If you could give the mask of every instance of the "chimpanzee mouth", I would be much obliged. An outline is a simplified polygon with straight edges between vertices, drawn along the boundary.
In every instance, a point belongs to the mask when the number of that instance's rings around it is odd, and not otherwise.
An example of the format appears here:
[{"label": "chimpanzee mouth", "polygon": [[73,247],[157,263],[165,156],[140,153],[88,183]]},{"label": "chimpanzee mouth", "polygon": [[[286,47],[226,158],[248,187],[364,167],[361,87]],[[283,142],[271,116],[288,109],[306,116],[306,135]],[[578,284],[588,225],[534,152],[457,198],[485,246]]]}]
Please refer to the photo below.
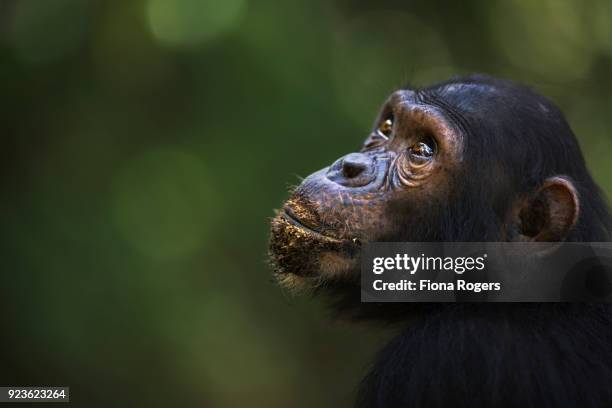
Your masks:
[{"label": "chimpanzee mouth", "polygon": [[314,225],[305,220],[299,218],[289,206],[285,206],[282,210],[279,211],[279,215],[295,227],[300,229],[305,233],[321,240],[336,243],[342,243],[346,240],[342,240],[327,234],[320,229],[320,227]]},{"label": "chimpanzee mouth", "polygon": [[317,287],[324,279],[324,275],[331,275],[341,269],[345,270],[347,265],[352,265],[353,259],[357,259],[360,243],[356,240],[330,235],[335,230],[326,228],[326,224],[322,223],[314,209],[300,203],[292,202],[284,204],[283,209],[276,211],[276,215],[271,222],[271,234],[269,246],[269,256],[276,280],[283,286],[293,290]]}]

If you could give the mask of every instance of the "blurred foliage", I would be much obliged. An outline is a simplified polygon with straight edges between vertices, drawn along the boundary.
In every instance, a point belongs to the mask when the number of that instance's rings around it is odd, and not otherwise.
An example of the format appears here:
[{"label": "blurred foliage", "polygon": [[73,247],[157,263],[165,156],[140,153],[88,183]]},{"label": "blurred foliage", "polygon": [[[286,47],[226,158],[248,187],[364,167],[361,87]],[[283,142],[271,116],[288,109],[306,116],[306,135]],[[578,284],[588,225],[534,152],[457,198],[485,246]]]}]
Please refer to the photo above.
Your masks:
[{"label": "blurred foliage", "polygon": [[303,176],[358,147],[382,101],[391,90],[407,83],[422,85],[457,74],[484,72],[529,83],[561,105],[577,134],[593,174],[607,193],[611,191],[612,63],[612,3],[602,0],[579,3],[571,0],[445,1],[193,0],[88,1],[84,0],[5,0],[0,3],[0,53],[2,141],[2,225],[5,237],[0,299],[3,326],[0,385],[71,385],[73,403],[85,406],[145,406],[276,407],[349,406],[356,385],[386,333],[332,322],[319,302],[288,297],[271,282],[266,256],[269,217],[286,196],[286,188]]}]

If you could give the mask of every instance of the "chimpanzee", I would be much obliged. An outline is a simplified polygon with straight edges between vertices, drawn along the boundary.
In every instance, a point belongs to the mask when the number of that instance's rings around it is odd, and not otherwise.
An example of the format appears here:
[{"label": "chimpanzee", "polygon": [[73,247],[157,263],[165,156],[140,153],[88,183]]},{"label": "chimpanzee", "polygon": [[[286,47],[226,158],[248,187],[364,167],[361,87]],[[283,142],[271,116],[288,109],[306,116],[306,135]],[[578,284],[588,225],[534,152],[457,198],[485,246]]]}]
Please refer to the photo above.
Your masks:
[{"label": "chimpanzee", "polygon": [[552,102],[525,86],[483,75],[472,75],[417,89],[399,89],[387,99],[360,151],[346,155],[328,167],[309,175],[294,191],[272,222],[270,255],[277,280],[283,287],[328,295],[339,314],[354,319],[373,319],[403,323],[400,332],[381,352],[359,388],[356,404],[360,407],[612,407],[612,309],[608,305],[591,303],[489,304],[459,303],[433,304],[396,303],[392,304],[360,303],[360,246],[365,242],[432,241],[474,242],[559,241],[610,241],[612,219],[602,194],[590,175],[575,137],[559,109]]}]

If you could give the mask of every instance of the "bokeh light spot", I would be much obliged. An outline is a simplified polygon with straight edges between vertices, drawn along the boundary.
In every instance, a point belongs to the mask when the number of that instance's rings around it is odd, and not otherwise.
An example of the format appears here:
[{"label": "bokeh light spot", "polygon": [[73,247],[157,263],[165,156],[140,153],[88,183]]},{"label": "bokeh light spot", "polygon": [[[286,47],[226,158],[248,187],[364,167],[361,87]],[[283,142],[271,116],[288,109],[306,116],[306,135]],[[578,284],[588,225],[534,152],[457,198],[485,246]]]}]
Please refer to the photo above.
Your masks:
[{"label": "bokeh light spot", "polygon": [[198,158],[183,152],[164,150],[156,150],[147,153],[131,162],[119,174],[114,185],[113,198],[113,213],[116,226],[125,239],[135,248],[151,258],[158,259],[167,259],[190,255],[200,248],[213,218],[213,195],[206,169]]},{"label": "bokeh light spot", "polygon": [[612,26],[609,21],[612,21],[612,4],[606,0],[591,0],[586,8],[586,16],[594,32],[594,37],[602,51],[612,56]]},{"label": "bokeh light spot", "polygon": [[191,46],[200,44],[213,39],[219,35],[237,26],[246,11],[246,0],[150,0],[147,4],[147,16],[150,29],[158,41],[168,46]]},{"label": "bokeh light spot", "polygon": [[84,42],[89,21],[89,1],[81,0],[54,0],[52,1],[20,1],[16,3],[13,18],[11,22],[10,31],[11,44],[15,48],[17,56],[24,61],[36,63],[56,60],[74,51]]},{"label": "bokeh light spot", "polygon": [[157,41],[151,36],[147,26],[142,24],[142,5],[138,3],[126,2],[123,6],[111,10],[99,23],[99,30],[92,48],[92,55],[94,59],[96,71],[101,80],[112,86],[122,89],[127,93],[154,94],[165,91],[164,89],[172,86],[172,81],[177,77],[174,62],[158,45]]},{"label": "bokeh light spot", "polygon": [[582,19],[579,10],[579,3],[568,0],[549,0],[541,2],[522,1],[490,3],[490,27],[494,40],[503,54],[515,66],[545,78],[549,81],[565,81],[583,78],[587,73],[593,60],[593,50],[596,44],[588,34],[590,32],[589,23]]}]

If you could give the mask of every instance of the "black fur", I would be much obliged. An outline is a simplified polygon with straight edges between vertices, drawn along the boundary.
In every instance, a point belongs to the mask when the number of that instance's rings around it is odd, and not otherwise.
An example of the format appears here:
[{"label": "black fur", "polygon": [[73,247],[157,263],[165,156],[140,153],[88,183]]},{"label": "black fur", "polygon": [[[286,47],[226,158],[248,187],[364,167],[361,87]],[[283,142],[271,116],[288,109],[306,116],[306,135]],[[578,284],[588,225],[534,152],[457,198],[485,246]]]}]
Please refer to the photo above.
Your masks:
[{"label": "black fur", "polygon": [[357,406],[362,407],[607,407],[612,406],[612,316],[607,305],[562,304],[520,305],[488,304],[484,305],[454,304],[431,311],[409,325],[380,352],[377,361],[361,384]]}]

